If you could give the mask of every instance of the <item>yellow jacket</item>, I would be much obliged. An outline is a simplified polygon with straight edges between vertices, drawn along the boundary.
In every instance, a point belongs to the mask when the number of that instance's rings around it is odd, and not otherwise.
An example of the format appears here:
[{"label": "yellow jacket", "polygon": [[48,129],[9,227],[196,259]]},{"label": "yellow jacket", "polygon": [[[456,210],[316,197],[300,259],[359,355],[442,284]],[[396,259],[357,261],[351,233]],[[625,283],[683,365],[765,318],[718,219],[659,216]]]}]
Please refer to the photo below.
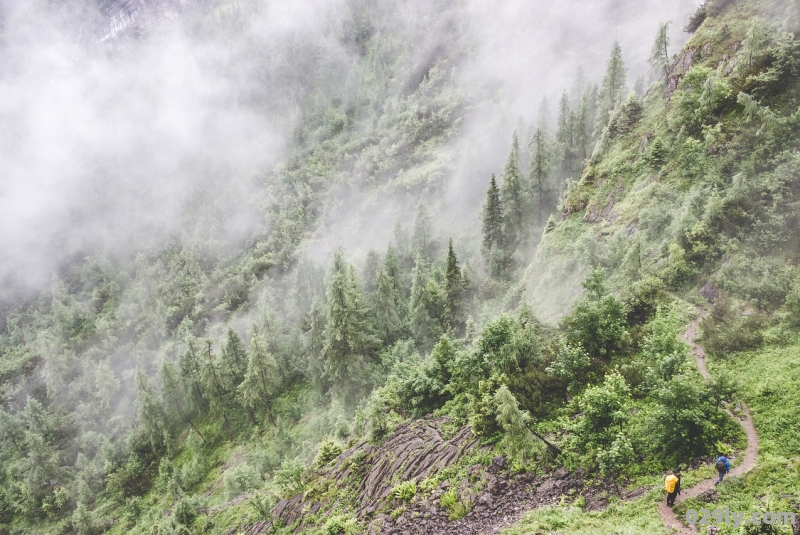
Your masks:
[{"label": "yellow jacket", "polygon": [[668,493],[674,492],[677,483],[679,479],[673,474],[669,474],[665,479],[665,488]]}]

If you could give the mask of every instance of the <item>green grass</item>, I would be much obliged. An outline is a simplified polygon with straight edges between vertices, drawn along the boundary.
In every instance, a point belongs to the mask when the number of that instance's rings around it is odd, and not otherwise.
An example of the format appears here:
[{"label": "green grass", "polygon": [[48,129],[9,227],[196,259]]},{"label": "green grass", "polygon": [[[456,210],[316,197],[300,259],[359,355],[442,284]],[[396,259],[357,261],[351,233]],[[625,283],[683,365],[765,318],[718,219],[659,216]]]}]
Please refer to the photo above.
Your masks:
[{"label": "green grass", "polygon": [[546,533],[568,533],[572,535],[595,535],[600,534],[639,535],[644,534],[659,535],[668,533],[663,524],[657,511],[657,503],[662,497],[660,490],[654,490],[647,493],[641,498],[630,501],[618,501],[611,504],[607,509],[597,512],[585,512],[579,507],[573,505],[565,506],[549,506],[529,512],[515,525],[503,531],[504,535],[520,535]]},{"label": "green grass", "polygon": [[750,408],[760,440],[760,451],[762,455],[771,455],[785,459],[796,458],[800,452],[800,435],[797,431],[800,427],[800,342],[786,347],[769,347],[759,350],[735,354],[723,359],[709,359],[709,365],[712,375],[726,369],[736,385],[740,396]]}]

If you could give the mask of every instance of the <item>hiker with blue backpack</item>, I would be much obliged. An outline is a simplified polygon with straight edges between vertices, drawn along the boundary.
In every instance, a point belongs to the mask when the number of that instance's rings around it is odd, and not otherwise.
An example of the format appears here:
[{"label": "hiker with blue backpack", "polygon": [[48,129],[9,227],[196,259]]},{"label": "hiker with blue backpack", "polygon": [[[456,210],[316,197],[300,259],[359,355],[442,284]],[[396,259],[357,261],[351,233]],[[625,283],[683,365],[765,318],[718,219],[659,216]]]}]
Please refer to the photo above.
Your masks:
[{"label": "hiker with blue backpack", "polygon": [[730,463],[728,458],[725,453],[721,453],[720,457],[716,461],[716,469],[719,475],[718,481],[715,484],[715,486],[721,483],[725,474],[730,472]]}]

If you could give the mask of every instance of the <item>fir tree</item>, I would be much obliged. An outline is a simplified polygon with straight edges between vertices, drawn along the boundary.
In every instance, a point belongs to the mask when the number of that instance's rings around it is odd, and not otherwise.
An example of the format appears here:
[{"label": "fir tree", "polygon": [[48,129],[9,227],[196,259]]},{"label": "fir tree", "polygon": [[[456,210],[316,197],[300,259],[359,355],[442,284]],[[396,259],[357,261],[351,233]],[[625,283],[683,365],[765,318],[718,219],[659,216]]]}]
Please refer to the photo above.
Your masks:
[{"label": "fir tree", "polygon": [[80,502],[79,501],[71,517],[71,522],[74,532],[80,535],[94,535],[95,532],[94,527],[94,522],[88,509],[84,503]]},{"label": "fir tree", "polygon": [[302,317],[302,328],[306,333],[306,372],[311,380],[313,386],[317,392],[324,392],[328,390],[330,386],[330,382],[325,376],[325,367],[322,359],[322,355],[325,342],[325,330],[327,313],[325,309],[325,303],[321,301],[315,301],[312,305],[310,311]]},{"label": "fir tree", "polygon": [[668,29],[670,22],[659,24],[659,26],[653,46],[650,58],[650,62],[652,66],[659,74],[659,78],[663,77],[665,79],[668,77],[670,64],[668,50],[669,42]]},{"label": "fir tree", "polygon": [[575,145],[574,138],[575,131],[574,119],[570,105],[568,93],[564,92],[560,100],[556,134],[556,143],[557,163],[563,179],[572,178],[574,170]]},{"label": "fir tree", "polygon": [[403,269],[398,253],[394,246],[389,245],[384,259],[383,267],[398,294],[402,299],[404,305],[410,294],[410,290],[409,285],[405,282],[406,274]]},{"label": "fir tree", "polygon": [[204,390],[209,393],[208,399],[211,410],[222,416],[226,431],[231,438],[232,436],[232,430],[228,416],[228,404],[229,391],[226,385],[223,381],[216,358],[212,350],[213,341],[209,339],[205,340],[206,347],[203,353],[201,371],[201,376]]},{"label": "fir tree", "polygon": [[397,281],[389,274],[394,270],[385,265],[379,271],[376,290],[373,300],[373,306],[376,328],[385,345],[390,345],[397,341],[402,333],[404,316],[403,301]]},{"label": "fir tree", "polygon": [[530,176],[531,186],[537,205],[537,218],[540,222],[546,214],[546,207],[549,203],[550,189],[549,183],[552,165],[552,157],[551,144],[547,128],[545,112],[544,107],[540,113],[536,128],[529,142],[531,149]]},{"label": "fir tree", "polygon": [[457,256],[454,252],[452,238],[450,238],[448,248],[445,276],[445,325],[450,329],[458,334],[463,333],[464,321],[463,303],[464,295],[464,282],[458,264]]},{"label": "fir tree", "polygon": [[421,202],[419,202],[415,218],[411,242],[412,250],[412,255],[422,254],[426,261],[431,261],[432,253],[431,220],[426,205]]},{"label": "fir tree", "polygon": [[504,220],[502,203],[494,174],[492,175],[487,193],[487,200],[483,208],[482,221],[483,232],[482,247],[482,252],[485,260],[488,265],[493,276],[500,276],[505,270],[507,261],[506,248],[507,244],[504,232]]},{"label": "fir tree", "polygon": [[192,419],[190,409],[187,405],[186,400],[186,393],[180,381],[179,372],[172,363],[165,359],[162,363],[160,372],[162,385],[161,392],[162,402],[168,420],[172,420],[173,423],[183,423],[189,425],[205,443],[205,438],[195,425]]},{"label": "fir tree", "polygon": [[431,301],[429,280],[425,261],[422,255],[418,255],[412,274],[412,283],[411,296],[409,304],[409,327],[418,347],[425,349],[432,347],[441,334],[441,329],[436,319],[430,313],[430,301]]},{"label": "fir tree", "polygon": [[519,145],[516,131],[512,138],[512,146],[504,168],[502,189],[501,194],[506,238],[511,249],[515,249],[521,242],[525,227],[524,222],[527,211],[526,191],[519,165]]},{"label": "fir tree", "polygon": [[246,369],[247,355],[240,337],[231,327],[228,330],[226,342],[221,351],[221,360],[226,369],[226,373],[230,374],[229,378],[230,384],[229,390],[234,390],[243,380]]},{"label": "fir tree", "polygon": [[14,415],[6,412],[0,406],[0,446],[0,450],[7,451],[7,443],[12,444],[16,450],[20,453],[24,451],[24,444],[25,430],[21,420]]},{"label": "fir tree", "polygon": [[590,126],[592,119],[590,119],[590,104],[588,100],[588,95],[584,94],[581,98],[574,113],[574,156],[580,172],[590,153],[591,137],[591,130]]},{"label": "fir tree", "polygon": [[622,57],[622,51],[619,43],[615,41],[611,54],[607,63],[606,73],[601,86],[598,97],[598,107],[595,132],[602,132],[609,121],[611,115],[619,106],[625,96],[626,71]]},{"label": "fir tree", "polygon": [[241,404],[250,411],[265,410],[270,422],[274,423],[274,414],[272,403],[277,394],[280,378],[278,372],[278,365],[273,355],[267,351],[266,342],[254,327],[251,339],[247,370],[243,382],[237,387],[237,396]]},{"label": "fir tree", "polygon": [[364,282],[364,291],[368,294],[373,293],[377,287],[377,280],[379,273],[381,264],[380,259],[380,255],[374,250],[369,250],[366,259],[362,274],[362,279]]},{"label": "fir tree", "polygon": [[368,311],[352,265],[346,262],[341,250],[335,254],[333,274],[328,291],[327,306],[327,323],[324,336],[324,342],[322,358],[325,366],[325,374],[339,391],[346,396],[353,393],[350,387],[359,387],[359,381],[363,378],[373,350],[380,342],[374,335]]},{"label": "fir tree", "polygon": [[139,425],[144,435],[148,440],[154,455],[158,457],[165,451],[169,435],[166,423],[166,418],[163,406],[155,396],[150,386],[147,378],[141,371],[137,371],[136,380]]},{"label": "fir tree", "polygon": [[186,402],[190,412],[195,412],[199,414],[204,414],[208,409],[208,401],[204,393],[202,374],[202,367],[195,339],[189,338],[184,351],[181,355],[179,361],[180,374],[186,398]]}]

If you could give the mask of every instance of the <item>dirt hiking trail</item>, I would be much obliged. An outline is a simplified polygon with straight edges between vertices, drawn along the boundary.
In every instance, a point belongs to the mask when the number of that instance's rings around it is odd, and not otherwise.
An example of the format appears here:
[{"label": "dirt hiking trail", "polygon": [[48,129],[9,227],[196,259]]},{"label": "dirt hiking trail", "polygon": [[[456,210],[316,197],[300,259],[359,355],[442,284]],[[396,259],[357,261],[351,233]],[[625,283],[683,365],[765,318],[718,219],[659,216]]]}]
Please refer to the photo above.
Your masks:
[{"label": "dirt hiking trail", "polygon": [[[745,415],[743,419],[735,415],[728,409],[725,410],[731,417],[742,425],[747,437],[747,448],[737,458],[742,460],[738,465],[732,468],[726,479],[732,476],[736,476],[746,473],[756,465],[759,441],[750,411],[746,406],[742,406]],[[699,314],[691,323],[683,336],[685,341],[689,344],[699,370],[704,379],[709,380],[709,375],[706,365],[706,355],[704,349],[695,343],[699,324],[706,313],[701,309]],[[682,518],[678,517],[672,509],[667,506],[663,498],[658,507],[661,518],[673,534],[690,535],[698,533],[697,527],[685,525]],[[688,498],[697,496],[714,488],[715,477],[700,482],[690,488],[683,489],[677,500],[676,504]]]}]

